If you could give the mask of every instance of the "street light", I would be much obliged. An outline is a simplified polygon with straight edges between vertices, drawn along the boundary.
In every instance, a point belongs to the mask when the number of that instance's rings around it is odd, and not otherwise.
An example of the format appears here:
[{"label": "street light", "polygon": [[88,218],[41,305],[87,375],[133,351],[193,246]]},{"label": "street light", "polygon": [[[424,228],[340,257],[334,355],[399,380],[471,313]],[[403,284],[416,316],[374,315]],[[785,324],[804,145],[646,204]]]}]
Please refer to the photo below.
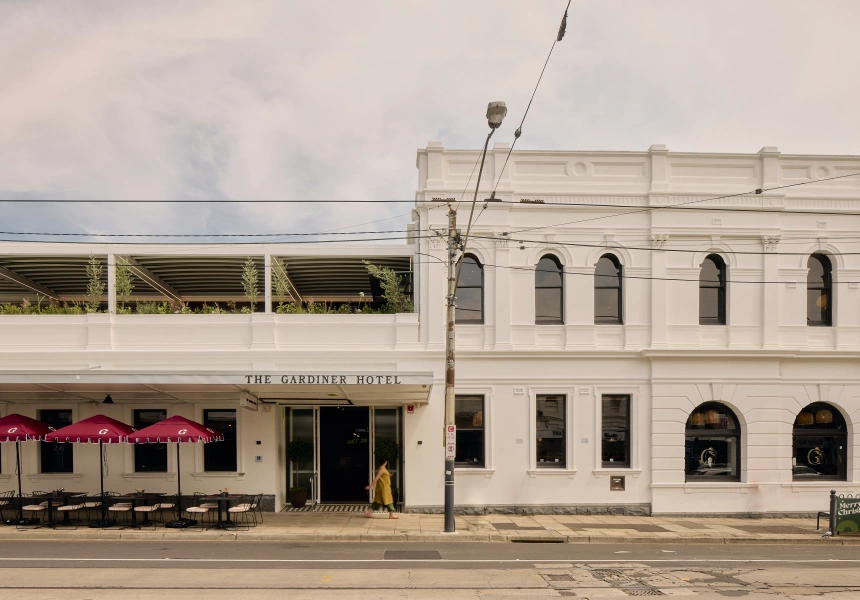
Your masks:
[{"label": "street light", "polygon": [[470,230],[489,141],[495,131],[501,124],[506,114],[507,110],[504,102],[491,102],[488,106],[486,116],[490,128],[482,152],[475,191],[465,238],[461,240],[459,232],[456,227],[456,209],[449,203],[448,217],[448,259],[447,263],[448,271],[447,316],[445,379],[445,463],[444,532],[453,534],[456,530],[454,515],[454,465],[456,448],[455,401],[455,321],[456,290],[462,265],[457,269],[456,276],[454,271],[458,250],[465,251]]}]

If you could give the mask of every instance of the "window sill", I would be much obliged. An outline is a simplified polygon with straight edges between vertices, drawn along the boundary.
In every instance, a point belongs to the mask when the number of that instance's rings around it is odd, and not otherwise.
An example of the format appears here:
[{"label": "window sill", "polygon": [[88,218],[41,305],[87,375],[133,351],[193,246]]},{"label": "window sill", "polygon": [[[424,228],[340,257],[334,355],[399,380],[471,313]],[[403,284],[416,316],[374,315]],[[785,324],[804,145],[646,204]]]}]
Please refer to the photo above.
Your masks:
[{"label": "window sill", "polygon": [[212,472],[199,472],[191,473],[191,476],[198,480],[209,478],[230,478],[239,481],[244,480],[245,472],[228,472],[214,471]]},{"label": "window sill", "polygon": [[577,471],[575,469],[545,468],[537,468],[535,469],[529,469],[528,472],[530,478],[535,478],[539,476],[566,476],[572,480]]},{"label": "window sill", "polygon": [[628,467],[619,467],[617,468],[601,468],[593,470],[593,475],[598,476],[630,475],[637,478],[641,473],[641,469],[635,469]]},{"label": "window sill", "polygon": [[483,475],[487,478],[492,478],[495,472],[495,469],[462,467],[455,467],[455,475]]},{"label": "window sill", "polygon": [[175,480],[175,473],[157,472],[159,473],[138,473],[135,472],[131,473],[124,473],[121,475],[125,480],[138,479],[150,479],[170,481]]},{"label": "window sill", "polygon": [[54,480],[63,479],[61,480],[72,479],[78,481],[82,479],[83,474],[79,473],[34,473],[32,474],[25,474],[29,481],[34,482],[42,480]]}]

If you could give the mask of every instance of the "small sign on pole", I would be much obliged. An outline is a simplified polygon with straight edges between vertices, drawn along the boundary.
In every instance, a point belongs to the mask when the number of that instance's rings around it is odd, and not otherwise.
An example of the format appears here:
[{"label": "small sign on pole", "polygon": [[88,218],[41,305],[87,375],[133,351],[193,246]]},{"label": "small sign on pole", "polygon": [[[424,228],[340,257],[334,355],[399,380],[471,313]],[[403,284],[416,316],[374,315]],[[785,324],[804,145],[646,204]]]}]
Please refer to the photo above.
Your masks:
[{"label": "small sign on pole", "polygon": [[456,455],[456,427],[453,425],[446,425],[446,460],[454,460]]}]

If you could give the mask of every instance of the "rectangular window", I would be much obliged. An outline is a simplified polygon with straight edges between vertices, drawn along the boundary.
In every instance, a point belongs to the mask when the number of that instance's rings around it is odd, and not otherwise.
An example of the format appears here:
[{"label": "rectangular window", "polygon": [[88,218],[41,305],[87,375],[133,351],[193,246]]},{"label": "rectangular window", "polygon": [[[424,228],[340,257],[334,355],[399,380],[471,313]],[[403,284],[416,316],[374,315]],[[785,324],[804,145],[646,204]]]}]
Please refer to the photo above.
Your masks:
[{"label": "rectangular window", "polygon": [[216,431],[223,433],[225,440],[221,442],[210,443],[204,445],[204,471],[225,472],[237,472],[237,421],[236,410],[215,409],[217,410],[204,410],[204,425]]},{"label": "rectangular window", "polygon": [[[167,473],[167,443],[141,443],[134,445],[134,472]],[[163,409],[143,409],[133,411],[134,428],[138,430],[167,419],[167,411]]]},{"label": "rectangular window", "polygon": [[565,468],[566,464],[565,455],[565,439],[566,435],[565,420],[565,395],[541,395],[536,397],[536,462],[538,468]]},{"label": "rectangular window", "polygon": [[[74,473],[73,452],[74,444],[55,442],[40,442],[40,473]],[[72,410],[64,409],[60,410],[39,410],[39,420],[57,430],[72,424]]]},{"label": "rectangular window", "polygon": [[483,425],[484,401],[483,396],[457,396],[455,400],[456,450],[455,465],[459,467],[485,467],[484,446],[484,429]]},{"label": "rectangular window", "polygon": [[630,466],[630,396],[611,395],[613,396],[602,396],[602,467],[609,467],[622,468]]}]

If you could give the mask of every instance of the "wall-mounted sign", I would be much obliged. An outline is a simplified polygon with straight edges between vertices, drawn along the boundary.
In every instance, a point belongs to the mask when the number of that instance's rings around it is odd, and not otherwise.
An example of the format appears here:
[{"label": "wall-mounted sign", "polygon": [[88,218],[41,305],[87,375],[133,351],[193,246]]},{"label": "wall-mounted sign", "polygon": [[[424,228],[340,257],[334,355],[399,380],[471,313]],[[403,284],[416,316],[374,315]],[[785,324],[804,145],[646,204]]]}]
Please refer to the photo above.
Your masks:
[{"label": "wall-mounted sign", "polygon": [[415,409],[414,405],[410,404],[409,403],[406,410],[407,414],[414,414],[415,410]]},{"label": "wall-mounted sign", "polygon": [[445,430],[446,436],[446,460],[454,460],[456,456],[456,427],[453,425],[447,425]]},{"label": "wall-mounted sign", "polygon": [[257,374],[255,375],[244,375],[245,383],[251,385],[284,384],[293,385],[399,385],[403,383],[400,375],[384,375],[368,374],[362,375],[352,374],[348,375],[332,374]]}]

